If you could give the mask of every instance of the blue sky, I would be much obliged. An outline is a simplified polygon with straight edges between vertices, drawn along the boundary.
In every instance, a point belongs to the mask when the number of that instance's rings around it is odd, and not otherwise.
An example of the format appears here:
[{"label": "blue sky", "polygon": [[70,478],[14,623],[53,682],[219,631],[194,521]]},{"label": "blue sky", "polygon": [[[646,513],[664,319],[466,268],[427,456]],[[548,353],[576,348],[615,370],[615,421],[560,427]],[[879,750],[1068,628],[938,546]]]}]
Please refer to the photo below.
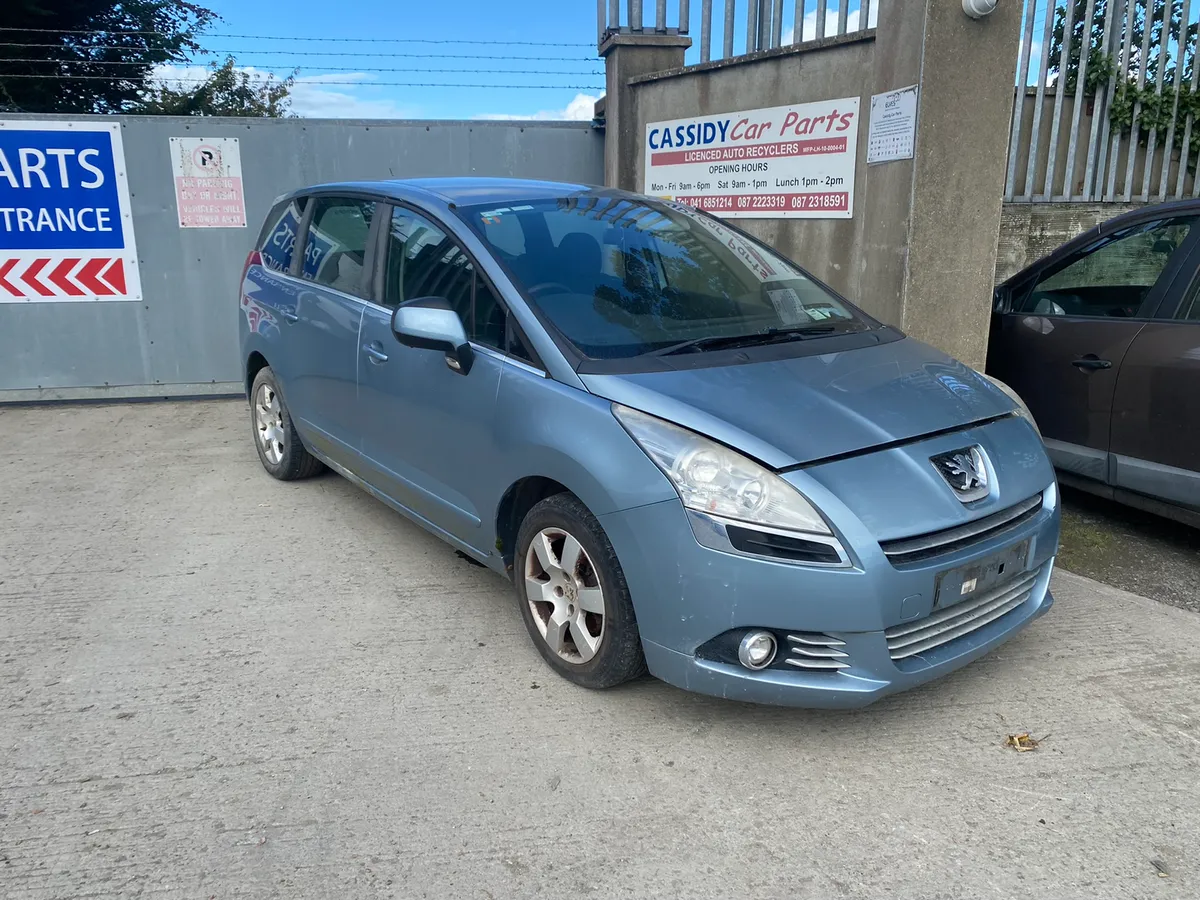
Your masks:
[{"label": "blue sky", "polygon": [[[241,64],[285,74],[298,65],[302,70],[293,98],[295,112],[303,115],[347,117],[456,118],[499,116],[556,118],[590,116],[591,105],[604,91],[603,62],[595,57],[596,7],[594,0],[440,0],[417,2],[410,0],[292,0],[288,5],[250,0],[198,0],[222,16],[202,42],[207,49],[233,52]],[[352,43],[330,40],[337,38],[522,41],[582,44],[574,47],[491,46],[466,44]],[[419,82],[487,84],[578,85],[589,88],[528,89],[397,87],[372,82]],[[371,72],[378,68],[446,69],[450,72]],[[514,69],[572,73],[557,75],[499,74]],[[453,54],[469,58],[433,58],[399,54]],[[219,37],[215,34],[258,35],[254,38]],[[270,37],[317,38],[322,40],[274,40]],[[530,57],[568,57],[564,60],[537,60]],[[486,60],[480,56],[500,56],[504,59]]]},{"label": "blue sky", "polygon": [[[596,57],[596,0],[339,0],[293,0],[288,5],[257,0],[198,0],[222,16],[201,41],[213,60],[231,52],[245,68],[284,75],[301,68],[292,96],[294,113],[307,116],[354,118],[591,118],[594,103],[603,93],[603,61]],[[736,0],[735,54],[744,52],[747,0]],[[686,62],[699,62],[700,1],[693,0],[691,29],[694,45]],[[815,36],[816,0],[804,0],[803,38]],[[713,48],[720,55],[724,3],[714,0]],[[784,2],[784,42],[794,35],[794,2]],[[404,87],[386,82],[485,84],[490,87]],[[468,41],[517,41],[576,46],[539,46],[472,44]],[[850,0],[848,25],[856,29],[862,0]],[[837,0],[828,0],[829,29],[831,34],[837,19]],[[677,23],[678,0],[668,0],[668,24]],[[646,23],[652,26],[655,3],[643,2]],[[198,70],[174,69],[175,77],[190,78],[201,75]],[[379,69],[450,70],[384,72]],[[535,88],[498,87],[494,85],[529,85]]]}]

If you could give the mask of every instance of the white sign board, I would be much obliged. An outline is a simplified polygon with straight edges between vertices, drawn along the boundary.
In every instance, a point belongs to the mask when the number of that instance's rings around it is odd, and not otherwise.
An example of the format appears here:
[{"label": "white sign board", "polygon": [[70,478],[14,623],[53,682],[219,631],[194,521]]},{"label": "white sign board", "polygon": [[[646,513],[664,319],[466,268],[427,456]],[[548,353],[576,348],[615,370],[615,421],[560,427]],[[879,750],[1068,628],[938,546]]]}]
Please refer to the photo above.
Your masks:
[{"label": "white sign board", "polygon": [[95,121],[0,120],[0,302],[129,301],[141,299],[139,272],[120,124]]},{"label": "white sign board", "polygon": [[644,152],[645,166],[644,193],[691,205],[719,216],[757,218],[852,218],[859,109],[859,98],[848,98],[646,124]]},{"label": "white sign board", "polygon": [[238,138],[220,138],[214,139],[173,137],[169,139],[174,175],[179,227],[243,227],[247,226]]},{"label": "white sign board", "polygon": [[870,112],[867,161],[869,165],[898,160],[911,159],[914,155],[918,91],[917,84],[898,90],[872,96]]}]

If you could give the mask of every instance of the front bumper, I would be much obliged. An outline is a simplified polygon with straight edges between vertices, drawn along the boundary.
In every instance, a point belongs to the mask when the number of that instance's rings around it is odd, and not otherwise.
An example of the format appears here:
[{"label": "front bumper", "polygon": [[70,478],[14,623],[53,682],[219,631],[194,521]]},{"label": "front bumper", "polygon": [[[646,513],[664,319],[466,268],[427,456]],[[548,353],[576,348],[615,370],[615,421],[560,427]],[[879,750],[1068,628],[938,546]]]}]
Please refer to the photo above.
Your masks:
[{"label": "front bumper", "polygon": [[[699,545],[680,501],[672,500],[602,516],[601,521],[619,557],[634,603],[648,666],[653,675],[680,688],[730,699],[791,706],[847,708],[865,705],[886,695],[929,681],[963,666],[1004,642],[1048,610],[1053,602],[1049,587],[1060,523],[1057,505],[1047,506],[1018,529],[917,565],[894,567],[877,547],[854,547],[861,564],[851,568],[823,569],[726,553]],[[885,630],[920,621],[931,614],[937,573],[982,559],[1026,539],[1030,542],[1025,572],[1038,571],[1027,600],[999,618],[917,656],[893,662]],[[736,664],[698,657],[697,650],[717,636],[741,628],[766,628],[778,633],[822,633],[843,642],[849,667],[839,671],[817,672],[776,668],[751,671]]]}]

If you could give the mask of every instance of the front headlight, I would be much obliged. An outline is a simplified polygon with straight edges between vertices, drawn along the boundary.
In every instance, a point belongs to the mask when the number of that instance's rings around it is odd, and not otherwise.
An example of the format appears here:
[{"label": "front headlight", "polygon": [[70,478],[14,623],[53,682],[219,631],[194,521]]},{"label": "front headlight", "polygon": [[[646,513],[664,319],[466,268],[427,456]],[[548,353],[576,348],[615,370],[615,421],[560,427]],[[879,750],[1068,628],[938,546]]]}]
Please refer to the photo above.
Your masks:
[{"label": "front headlight", "polygon": [[832,531],[812,504],[787,482],[752,460],[686,429],[633,409],[614,404],[614,414],[638,444],[671,480],[687,508],[714,516],[772,528],[831,536]]}]

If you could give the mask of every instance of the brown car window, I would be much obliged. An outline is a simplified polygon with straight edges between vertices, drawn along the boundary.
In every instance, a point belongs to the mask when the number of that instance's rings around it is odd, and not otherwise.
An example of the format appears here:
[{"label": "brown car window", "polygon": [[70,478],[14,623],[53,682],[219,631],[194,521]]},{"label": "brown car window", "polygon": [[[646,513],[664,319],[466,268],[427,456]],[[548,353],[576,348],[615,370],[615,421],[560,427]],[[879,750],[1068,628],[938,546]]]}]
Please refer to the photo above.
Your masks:
[{"label": "brown car window", "polygon": [[1116,233],[1073,255],[1044,273],[1014,311],[1047,316],[1109,317],[1126,318],[1136,316],[1145,299],[1196,221],[1196,217],[1181,217],[1140,224]]}]

